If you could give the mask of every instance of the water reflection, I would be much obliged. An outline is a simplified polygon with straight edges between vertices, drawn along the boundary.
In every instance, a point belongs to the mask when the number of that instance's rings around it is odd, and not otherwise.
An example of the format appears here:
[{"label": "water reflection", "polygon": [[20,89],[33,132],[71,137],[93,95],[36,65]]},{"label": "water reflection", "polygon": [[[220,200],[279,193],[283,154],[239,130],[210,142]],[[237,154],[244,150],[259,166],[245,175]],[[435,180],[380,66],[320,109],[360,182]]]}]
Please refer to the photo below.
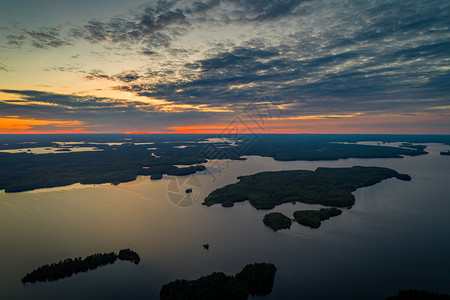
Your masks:
[{"label": "water reflection", "polygon": [[[273,292],[267,299],[280,299],[300,295],[307,299],[347,298],[352,299],[382,299],[400,289],[416,288],[448,293],[449,272],[450,228],[446,214],[450,209],[448,196],[450,189],[449,158],[438,154],[447,147],[433,143],[427,150],[429,155],[399,159],[352,159],[316,162],[279,162],[272,159],[252,156],[243,161],[208,161],[210,168],[195,175],[198,201],[189,206],[181,208],[173,204],[170,197],[172,176],[164,176],[162,180],[150,181],[148,177],[139,177],[136,181],[117,185],[82,185],[9,194],[0,193],[0,299],[46,298],[51,299],[74,298],[112,299],[116,298],[157,299],[161,285],[178,278],[192,279],[216,271],[234,274],[247,264],[261,261],[272,262],[278,267]],[[238,203],[232,209],[219,206],[206,207],[200,204],[207,195],[215,189],[237,181],[237,176],[267,171],[303,169],[312,170],[322,166],[343,167],[356,165],[388,167],[412,176],[412,182],[389,179],[374,186],[360,189],[355,192],[356,204],[351,210],[345,210],[342,215],[324,222],[318,231],[294,223],[289,231],[274,232],[262,224],[262,217],[269,211],[258,211],[246,203]],[[141,255],[140,265],[120,263],[57,282],[22,286],[20,278],[38,266],[70,257],[85,256],[93,253],[113,251],[129,247]],[[273,209],[289,216],[296,210],[318,206],[288,203]],[[208,252],[201,247],[204,243],[211,245]]]}]

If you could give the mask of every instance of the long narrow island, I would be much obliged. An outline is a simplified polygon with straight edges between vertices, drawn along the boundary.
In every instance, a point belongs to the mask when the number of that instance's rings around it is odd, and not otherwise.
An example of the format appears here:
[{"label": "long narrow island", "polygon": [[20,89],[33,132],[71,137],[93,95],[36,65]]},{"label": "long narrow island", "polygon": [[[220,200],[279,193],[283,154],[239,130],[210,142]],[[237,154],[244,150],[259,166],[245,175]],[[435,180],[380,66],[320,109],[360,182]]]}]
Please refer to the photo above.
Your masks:
[{"label": "long narrow island", "polygon": [[124,261],[130,261],[137,265],[140,261],[139,254],[129,249],[121,249],[118,254],[113,252],[109,253],[98,253],[90,255],[83,259],[80,257],[74,259],[68,258],[57,263],[47,264],[36,269],[22,278],[22,283],[32,283],[39,282],[54,281],[65,278],[70,277],[74,274],[91,271],[99,267],[114,263],[118,259]]}]

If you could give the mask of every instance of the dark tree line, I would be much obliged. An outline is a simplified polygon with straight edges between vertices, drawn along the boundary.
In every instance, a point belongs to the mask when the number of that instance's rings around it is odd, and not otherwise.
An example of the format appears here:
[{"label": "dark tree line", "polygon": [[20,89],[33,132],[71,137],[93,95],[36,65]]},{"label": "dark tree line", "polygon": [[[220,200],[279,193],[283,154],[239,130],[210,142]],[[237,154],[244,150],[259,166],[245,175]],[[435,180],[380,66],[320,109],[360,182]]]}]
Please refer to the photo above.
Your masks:
[{"label": "dark tree line", "polygon": [[274,282],[274,277],[277,269],[273,264],[263,263],[256,263],[245,266],[242,271],[234,276],[229,276],[219,271],[195,280],[177,280],[163,286],[160,292],[160,299],[165,300],[186,299],[207,300],[211,299],[218,300],[225,300],[234,299],[236,300],[247,299],[249,295],[266,295],[271,293]]},{"label": "dark tree line", "polygon": [[98,253],[90,255],[83,259],[80,256],[74,259],[68,258],[57,263],[47,264],[36,269],[22,278],[22,283],[32,283],[39,282],[54,281],[72,276],[73,274],[77,274],[81,272],[87,272],[95,269],[99,267],[114,263],[117,259],[131,262],[138,264],[140,260],[139,254],[129,249],[124,249],[119,251],[119,255],[113,252],[109,253]]},{"label": "dark tree line", "polygon": [[319,204],[328,206],[345,207],[353,205],[355,201],[352,192],[359,188],[370,186],[392,177],[407,181],[412,179],[406,174],[400,174],[393,170],[388,168],[376,167],[362,167],[357,166],[350,168],[318,168],[314,171],[301,170],[270,172],[263,172],[252,175],[238,177],[240,181],[216,190],[209,194],[203,203],[208,206],[219,203],[227,207],[231,206],[235,202],[249,201],[251,205],[258,209],[271,209],[280,204],[297,201],[310,204]]}]

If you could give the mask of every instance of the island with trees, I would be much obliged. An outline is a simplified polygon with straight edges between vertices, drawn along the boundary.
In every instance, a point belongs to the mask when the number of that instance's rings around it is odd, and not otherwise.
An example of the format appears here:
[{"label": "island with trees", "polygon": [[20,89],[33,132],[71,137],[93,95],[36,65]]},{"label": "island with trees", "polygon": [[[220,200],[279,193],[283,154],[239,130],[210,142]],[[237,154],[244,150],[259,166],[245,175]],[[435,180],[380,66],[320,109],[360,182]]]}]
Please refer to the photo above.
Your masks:
[{"label": "island with trees", "polygon": [[327,206],[344,207],[349,207],[355,203],[355,198],[352,194],[356,189],[373,185],[389,178],[396,178],[407,181],[412,180],[407,174],[400,174],[393,170],[388,168],[378,167],[364,167],[356,166],[349,168],[318,168],[314,171],[302,170],[270,172],[263,172],[252,175],[237,177],[240,181],[218,189],[210,193],[205,199],[203,204],[209,206],[216,204],[231,203],[249,201],[251,205],[258,209],[271,209],[280,204],[291,202],[299,202],[311,204],[319,204]]},{"label": "island with trees", "polygon": [[292,221],[290,218],[281,213],[277,212],[273,212],[273,213],[266,214],[263,219],[263,223],[267,226],[271,228],[275,232],[282,229],[288,229],[291,227]]},{"label": "island with trees", "polygon": [[[218,189],[210,193],[203,202],[204,205],[209,206],[220,204],[225,207],[231,207],[237,202],[249,201],[251,205],[257,209],[272,209],[278,205],[290,202],[294,203],[298,201],[309,204],[319,204],[332,207],[316,210],[303,210],[294,212],[294,219],[300,224],[314,228],[318,228],[324,220],[340,215],[342,211],[335,207],[343,207],[350,208],[355,202],[355,198],[352,192],[359,188],[373,185],[389,178],[395,178],[405,181],[410,181],[411,177],[406,174],[401,174],[392,169],[380,167],[364,167],[356,166],[349,168],[318,168],[314,171],[301,170],[270,172],[263,172],[252,175],[237,177],[240,181]],[[275,231],[282,229],[289,229],[292,222],[290,218],[278,212],[272,212],[264,216],[263,223]]]},{"label": "island with trees", "polygon": [[323,208],[319,210],[303,210],[294,212],[294,218],[299,224],[313,228],[317,228],[321,226],[321,221],[327,220],[332,217],[340,215],[342,212],[342,210],[333,207],[331,208]]},{"label": "island with trees", "polygon": [[257,263],[247,265],[237,274],[233,276],[227,275],[221,272],[216,272],[206,276],[203,276],[195,280],[177,280],[164,285],[160,290],[160,300],[183,300],[194,299],[198,300],[215,299],[213,300],[244,299],[248,299],[249,295],[256,296],[260,296],[270,294],[272,290],[274,282],[274,277],[277,269],[274,264],[266,263]]},{"label": "island with trees", "polygon": [[[317,210],[302,210],[294,212],[294,220],[300,224],[306,226],[313,228],[319,228],[321,224],[321,221],[327,220],[332,217],[340,215],[343,211],[332,206],[332,208],[324,208]],[[290,218],[283,214],[278,212],[272,212],[264,216],[263,223],[267,226],[271,228],[275,232],[281,229],[290,229],[292,222]]]},{"label": "island with trees", "polygon": [[132,250],[128,249],[121,249],[118,254],[113,252],[109,253],[97,253],[84,258],[78,257],[74,259],[70,258],[61,261],[57,263],[47,264],[40,267],[25,275],[21,280],[23,284],[41,282],[54,281],[65,278],[70,277],[74,274],[91,271],[99,267],[114,263],[118,259],[124,261],[130,261],[137,265],[140,261],[140,258],[138,254]]},{"label": "island with trees", "polygon": [[440,155],[449,156],[450,156],[450,150],[446,151],[444,151],[440,152]]}]

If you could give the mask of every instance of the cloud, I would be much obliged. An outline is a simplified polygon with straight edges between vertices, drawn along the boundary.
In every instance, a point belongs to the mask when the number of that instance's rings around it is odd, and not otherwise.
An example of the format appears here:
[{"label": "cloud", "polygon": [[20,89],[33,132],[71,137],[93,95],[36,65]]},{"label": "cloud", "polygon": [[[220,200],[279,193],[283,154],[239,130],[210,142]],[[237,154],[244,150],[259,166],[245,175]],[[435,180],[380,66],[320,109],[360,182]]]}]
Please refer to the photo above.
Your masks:
[{"label": "cloud", "polygon": [[[435,47],[434,44],[395,51],[390,54],[355,50],[298,60],[290,54],[271,47],[263,49],[237,47],[227,52],[219,52],[209,57],[185,65],[186,72],[190,74],[184,81],[171,83],[127,85],[118,88],[124,90],[132,91],[142,96],[154,97],[180,103],[214,105],[236,104],[250,101],[262,93],[275,95],[273,100],[281,104],[302,104],[301,108],[306,114],[317,110],[337,112],[342,110],[355,111],[378,111],[384,109],[407,109],[416,110],[427,106],[429,101],[443,102],[448,101],[448,72],[435,70],[435,66],[439,66],[447,55],[444,46]],[[420,60],[417,60],[416,53],[420,53]]]},{"label": "cloud", "polygon": [[241,19],[243,20],[260,21],[275,20],[286,16],[291,14],[295,14],[295,9],[302,3],[307,1],[301,0],[238,0],[236,1],[229,1],[232,3],[237,4],[238,7],[242,9],[242,14],[246,13],[244,14],[247,16]]},{"label": "cloud", "polygon": [[6,99],[1,102],[14,105],[32,105],[35,107],[40,107],[45,109],[43,110],[59,110],[66,113],[87,113],[91,114],[100,113],[118,112],[123,111],[154,111],[155,109],[153,105],[149,104],[138,103],[130,101],[107,98],[87,96],[83,96],[60,94],[31,90],[0,90],[2,92],[8,94],[13,94],[22,96],[20,100],[15,99],[11,100]]},{"label": "cloud", "polygon": [[114,17],[109,20],[105,21],[94,19],[88,21],[88,24],[71,28],[71,36],[80,39],[84,39],[92,43],[110,42],[111,43],[127,43],[133,45],[142,44],[151,49],[164,46],[167,47],[170,43],[172,36],[177,35],[179,31],[171,29],[173,27],[190,25],[184,13],[181,9],[170,10],[174,2],[163,1],[159,1],[156,6],[150,5],[142,7],[126,18],[122,17]]},{"label": "cloud", "polygon": [[144,48],[140,53],[143,55],[148,56],[156,55],[157,53],[151,50],[147,49]]},{"label": "cloud", "polygon": [[111,79],[112,78],[101,70],[96,69],[89,71],[87,75],[86,74],[85,79],[90,80],[98,79],[102,79],[111,80]]},{"label": "cloud", "polygon": [[24,44],[26,37],[24,34],[21,34],[17,35],[8,35],[7,38],[8,44],[14,45],[15,46],[20,47]]},{"label": "cloud", "polygon": [[136,71],[125,71],[114,76],[114,78],[120,81],[127,83],[133,82],[137,80],[141,77]]},{"label": "cloud", "polygon": [[28,39],[30,39],[31,45],[37,48],[56,48],[69,45],[73,45],[68,38],[62,36],[61,30],[58,28],[41,27],[35,30],[31,30],[16,28],[13,31],[18,33],[15,34],[10,34],[6,37],[8,44],[13,45],[20,48]]},{"label": "cloud", "polygon": [[40,28],[39,30],[33,31],[28,31],[24,30],[24,32],[28,34],[32,39],[32,45],[38,48],[44,48],[51,47],[55,48],[67,45],[73,45],[65,40],[60,38],[60,34],[58,29],[54,28]]},{"label": "cloud", "polygon": [[144,5],[125,15],[112,17],[106,20],[98,19],[89,19],[85,25],[76,25],[65,30],[61,27],[57,28],[42,27],[36,30],[18,29],[18,34],[13,34],[8,37],[8,43],[21,47],[26,39],[30,38],[32,45],[38,48],[60,47],[73,44],[78,39],[86,40],[93,44],[104,43],[136,45],[143,45],[149,50],[144,50],[145,55],[151,54],[153,49],[163,47],[169,47],[175,38],[185,34],[192,24],[199,25],[203,23],[213,22],[225,24],[231,22],[245,23],[250,22],[264,22],[278,19],[290,15],[296,15],[300,13],[295,9],[306,0],[278,0],[274,1],[264,0],[260,1],[252,0],[228,0],[224,1],[213,0],[205,2],[191,1],[159,1],[154,4]]},{"label": "cloud", "polygon": [[3,71],[8,72],[9,71],[6,65],[5,65],[1,63],[0,64],[0,71]]},{"label": "cloud", "polygon": [[[218,15],[228,7],[229,21],[244,22],[259,22],[261,29],[252,27],[253,38],[236,44],[222,46],[221,42],[216,42],[202,58],[184,64],[173,74],[161,72],[141,76],[139,83],[125,84],[115,88],[119,90],[134,92],[139,95],[159,98],[176,103],[184,103],[198,105],[236,105],[247,102],[264,93],[272,95],[275,102],[292,108],[292,114],[323,114],[345,110],[352,112],[364,111],[401,110],[416,112],[429,106],[431,102],[443,104],[448,103],[449,52],[448,20],[446,13],[448,6],[445,1],[435,1],[429,4],[416,3],[412,5],[407,1],[369,1],[365,4],[345,1],[333,6],[332,1],[300,2],[290,2],[285,11],[278,6],[279,1],[224,1],[220,4],[213,2],[209,5],[196,4],[186,16],[214,13]],[[290,20],[293,29],[283,34],[283,21],[288,14],[295,18]],[[269,25],[280,37],[265,36],[261,33],[267,30]],[[149,79],[156,77],[168,79],[155,82]],[[176,74],[183,74],[178,80],[171,80]],[[249,10],[244,13],[241,9],[247,6]],[[279,20],[281,25],[273,24]]]},{"label": "cloud", "polygon": [[125,83],[131,83],[136,81],[141,78],[141,74],[140,76],[135,70],[132,70],[124,71],[115,75],[110,76],[103,72],[102,70],[95,69],[90,71],[89,71],[85,77],[85,79],[90,80],[102,79],[115,81],[119,81]]},{"label": "cloud", "polygon": [[0,90],[3,94],[0,100],[0,117],[15,116],[20,119],[51,120],[59,122],[78,120],[85,127],[95,131],[108,132],[140,131],[145,130],[160,131],[173,126],[180,126],[188,124],[199,124],[206,122],[228,120],[233,117],[228,113],[219,113],[186,108],[174,110],[169,107],[138,101],[131,101],[99,97],[70,95],[44,92],[33,90]]}]

